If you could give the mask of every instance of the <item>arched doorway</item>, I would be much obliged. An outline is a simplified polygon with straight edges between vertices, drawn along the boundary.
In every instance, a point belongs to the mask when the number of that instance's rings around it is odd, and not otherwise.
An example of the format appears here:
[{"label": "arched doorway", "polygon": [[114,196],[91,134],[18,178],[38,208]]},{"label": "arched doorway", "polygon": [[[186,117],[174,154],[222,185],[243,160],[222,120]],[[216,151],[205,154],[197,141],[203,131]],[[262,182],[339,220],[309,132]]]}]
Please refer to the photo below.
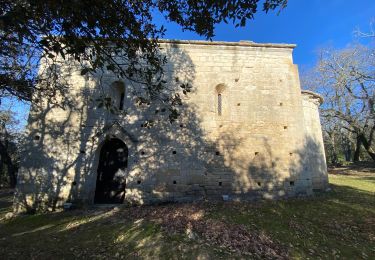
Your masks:
[{"label": "arched doorway", "polygon": [[120,139],[114,138],[105,142],[100,151],[99,163],[97,171],[97,177],[95,194],[94,203],[122,203],[124,199],[125,193],[126,175],[126,171],[128,160],[128,148]]}]

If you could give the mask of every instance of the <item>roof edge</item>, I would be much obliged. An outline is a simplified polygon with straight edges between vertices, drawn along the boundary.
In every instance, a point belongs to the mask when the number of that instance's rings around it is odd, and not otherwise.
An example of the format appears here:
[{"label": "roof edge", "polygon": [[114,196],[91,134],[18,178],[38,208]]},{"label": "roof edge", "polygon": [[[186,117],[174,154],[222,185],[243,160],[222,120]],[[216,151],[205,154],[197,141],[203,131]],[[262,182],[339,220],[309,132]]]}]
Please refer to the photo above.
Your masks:
[{"label": "roof edge", "polygon": [[186,40],[164,39],[160,39],[159,38],[158,43],[168,43],[175,44],[196,45],[214,45],[219,46],[217,45],[228,46],[233,46],[254,47],[258,47],[279,48],[286,48],[293,49],[297,46],[296,44],[276,43],[257,43],[250,41],[229,42],[223,41],[215,41],[193,40]]},{"label": "roof edge", "polygon": [[301,90],[301,94],[310,95],[314,97],[315,98],[319,99],[320,106],[322,103],[323,105],[324,100],[323,96],[322,96],[319,94],[315,92],[308,90]]}]

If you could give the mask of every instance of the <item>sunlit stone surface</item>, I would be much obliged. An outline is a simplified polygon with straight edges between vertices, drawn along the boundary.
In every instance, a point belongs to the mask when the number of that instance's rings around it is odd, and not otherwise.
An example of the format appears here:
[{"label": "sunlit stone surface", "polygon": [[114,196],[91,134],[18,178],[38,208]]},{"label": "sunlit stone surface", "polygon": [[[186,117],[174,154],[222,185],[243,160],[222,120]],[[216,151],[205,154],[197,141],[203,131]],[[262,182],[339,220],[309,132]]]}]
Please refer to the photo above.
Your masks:
[{"label": "sunlit stone surface", "polygon": [[[69,202],[78,205],[95,203],[94,199],[98,180],[98,169],[101,149],[105,142],[114,138],[121,140],[129,156],[115,160],[126,160],[126,166],[116,178],[125,188],[117,193],[126,204],[144,204],[171,201],[190,201],[202,199],[222,199],[223,194],[230,199],[270,199],[312,194],[315,189],[327,189],[328,181],[318,108],[323,99],[312,92],[301,91],[297,67],[292,61],[292,52],[295,45],[283,44],[260,44],[249,42],[164,41],[160,43],[163,52],[168,58],[165,77],[171,90],[182,95],[184,100],[179,120],[171,124],[157,102],[149,106],[135,105],[133,93],[141,86],[117,78],[109,73],[86,76],[81,76],[79,66],[67,62],[61,66],[61,77],[69,85],[69,91],[57,97],[57,104],[53,104],[36,93],[29,119],[28,136],[20,171],[16,199],[17,209],[32,209],[46,206],[54,208]],[[102,93],[110,95],[117,106],[121,103],[127,115],[114,115],[96,105],[95,100]],[[188,82],[193,86],[192,92],[185,98],[179,84]],[[144,127],[144,123],[153,119],[154,125],[150,128]],[[41,73],[48,68],[42,67]]]}]

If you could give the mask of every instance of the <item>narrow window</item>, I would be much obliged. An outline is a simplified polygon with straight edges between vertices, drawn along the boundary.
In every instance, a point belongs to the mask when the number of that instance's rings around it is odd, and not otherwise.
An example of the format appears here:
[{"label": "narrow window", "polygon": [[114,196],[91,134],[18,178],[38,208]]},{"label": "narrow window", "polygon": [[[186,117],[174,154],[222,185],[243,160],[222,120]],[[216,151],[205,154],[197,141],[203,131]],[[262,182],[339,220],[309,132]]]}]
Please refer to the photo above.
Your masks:
[{"label": "narrow window", "polygon": [[221,116],[222,114],[222,98],[221,94],[218,94],[218,115]]},{"label": "narrow window", "polygon": [[119,110],[123,110],[124,102],[125,93],[123,92],[122,91],[120,98]]},{"label": "narrow window", "polygon": [[125,96],[126,91],[124,83],[120,81],[116,81],[111,84],[111,90],[112,100],[114,100],[114,105],[119,111],[124,110]]}]

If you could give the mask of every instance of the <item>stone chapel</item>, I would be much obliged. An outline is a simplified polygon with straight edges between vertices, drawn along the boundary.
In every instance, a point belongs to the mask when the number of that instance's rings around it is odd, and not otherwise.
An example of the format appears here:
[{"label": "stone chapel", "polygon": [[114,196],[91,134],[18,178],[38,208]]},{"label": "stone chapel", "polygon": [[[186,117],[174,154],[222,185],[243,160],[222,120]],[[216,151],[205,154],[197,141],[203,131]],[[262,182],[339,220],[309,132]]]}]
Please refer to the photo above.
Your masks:
[{"label": "stone chapel", "polygon": [[[162,40],[159,44],[168,61],[165,70],[167,79],[171,86],[179,79],[190,82],[193,87],[192,92],[183,98],[182,113],[176,122],[171,123],[162,116],[168,112],[153,104],[149,106],[136,104],[135,99],[136,86],[107,72],[97,77],[90,75],[81,75],[79,67],[71,63],[61,68],[61,76],[71,85],[62,105],[48,103],[44,97],[34,97],[27,128],[27,139],[19,173],[16,200],[17,207],[29,210],[45,205],[59,207],[67,203],[75,205],[100,204],[143,204],[192,201],[206,199],[235,200],[272,199],[312,194],[317,190],[325,190],[328,186],[327,170],[318,108],[323,101],[322,97],[313,92],[301,90],[297,65],[293,64],[293,44],[269,44],[246,41],[234,42],[221,42]],[[125,113],[113,114],[95,104],[95,98],[104,90],[114,101],[116,106]],[[98,84],[105,87],[99,91]]]}]

